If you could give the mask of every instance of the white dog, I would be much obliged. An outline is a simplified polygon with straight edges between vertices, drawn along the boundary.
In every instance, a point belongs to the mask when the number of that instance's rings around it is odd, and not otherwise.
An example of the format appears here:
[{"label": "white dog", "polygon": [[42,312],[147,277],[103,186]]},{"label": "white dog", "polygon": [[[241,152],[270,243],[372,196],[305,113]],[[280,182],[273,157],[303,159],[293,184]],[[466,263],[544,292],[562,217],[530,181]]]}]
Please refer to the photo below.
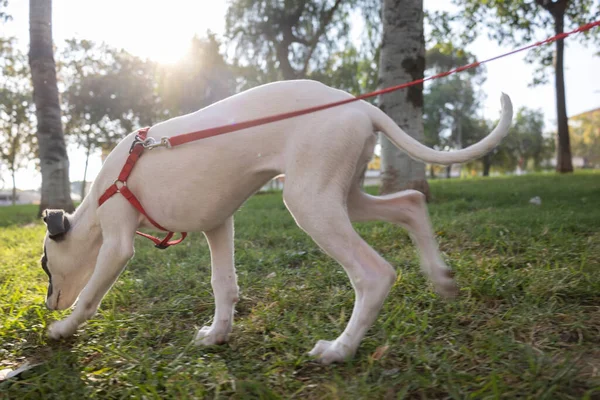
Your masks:
[{"label": "white dog", "polygon": [[[207,238],[211,251],[212,281],[216,309],[212,325],[201,328],[194,339],[197,344],[210,345],[226,342],[232,329],[234,306],[239,299],[234,259],[232,214],[253,194],[274,176],[285,174],[284,202],[299,226],[327,253],[343,266],[355,290],[355,306],[346,330],[334,341],[318,341],[310,353],[323,363],[342,361],[352,356],[375,319],[396,277],[395,270],[354,231],[351,222],[377,220],[399,224],[408,230],[419,251],[422,269],[441,295],[453,296],[456,288],[451,272],[439,254],[423,196],[420,192],[410,190],[379,197],[367,195],[361,190],[359,182],[374,149],[377,131],[381,131],[397,146],[416,159],[437,164],[462,163],[482,156],[495,147],[507,133],[512,119],[512,107],[509,96],[502,94],[502,117],[494,131],[477,144],[455,152],[439,152],[424,146],[406,134],[382,111],[366,102],[360,101],[307,115],[188,143],[174,148],[161,148],[143,154],[126,183],[152,218],[171,231],[202,231]],[[152,226],[122,195],[116,195],[98,207],[98,199],[117,177],[135,137],[132,132],[108,156],[88,195],[73,215],[66,215],[61,211],[49,212],[45,220],[49,230],[44,241],[42,266],[51,279],[46,304],[52,310],[68,309],[78,300],[75,310],[67,317],[50,325],[49,336],[56,339],[70,336],[95,313],[102,299],[134,254],[134,233],[139,226]],[[156,139],[347,99],[352,95],[312,81],[300,80],[273,83],[240,93],[203,109],[153,126],[147,135]]]}]

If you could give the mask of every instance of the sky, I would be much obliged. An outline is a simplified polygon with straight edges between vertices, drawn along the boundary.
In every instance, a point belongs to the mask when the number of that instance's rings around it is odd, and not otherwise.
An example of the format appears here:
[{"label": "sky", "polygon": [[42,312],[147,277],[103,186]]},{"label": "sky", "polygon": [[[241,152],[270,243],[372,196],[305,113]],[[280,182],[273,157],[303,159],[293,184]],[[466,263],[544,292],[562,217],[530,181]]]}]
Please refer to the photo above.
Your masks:
[{"label": "sky", "polygon": [[[220,0],[111,0],[53,0],[53,37],[55,45],[61,47],[65,40],[75,37],[106,43],[114,47],[122,48],[138,56],[165,63],[172,63],[184,55],[191,38],[195,35],[204,36],[208,30],[221,36],[224,30],[227,1]],[[529,88],[534,67],[524,62],[525,52],[487,64],[487,80],[482,88],[486,96],[482,115],[493,120],[499,116],[499,101],[501,92],[508,93],[517,109],[522,106],[541,110],[546,118],[546,128],[549,132],[555,128],[555,112],[554,89],[552,84]],[[598,52],[598,48],[587,48],[570,39],[566,39],[565,76],[566,81],[567,113],[571,116],[600,106],[600,57],[593,55]],[[0,26],[3,35],[16,36],[20,45],[26,52],[29,40],[28,25],[29,0],[10,0],[7,12],[13,17],[12,21]],[[513,50],[509,47],[502,47],[482,36],[466,48],[480,60]],[[82,180],[85,160],[85,151],[69,146],[70,174],[71,181]],[[17,186],[21,189],[38,189],[42,180],[39,174],[31,170],[23,170],[17,174]],[[448,9],[450,1],[446,0],[424,0],[424,7],[429,10]],[[91,158],[88,173],[88,181],[93,179],[100,170],[101,164],[99,153]],[[4,187],[10,186],[10,179],[5,178]]]}]

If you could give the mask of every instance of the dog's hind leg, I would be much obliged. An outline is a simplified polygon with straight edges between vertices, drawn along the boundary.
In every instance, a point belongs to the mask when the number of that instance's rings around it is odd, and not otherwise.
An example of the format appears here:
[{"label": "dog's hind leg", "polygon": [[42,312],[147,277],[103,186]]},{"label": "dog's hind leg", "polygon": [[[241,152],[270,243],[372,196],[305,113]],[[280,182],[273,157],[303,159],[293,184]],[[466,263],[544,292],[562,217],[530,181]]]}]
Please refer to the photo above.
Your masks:
[{"label": "dog's hind leg", "polygon": [[349,218],[346,206],[347,196],[358,170],[362,169],[371,157],[375,140],[370,120],[361,113],[350,109],[338,113],[337,118],[314,126],[303,126],[301,135],[296,136],[286,155],[284,201],[299,226],[328,254],[343,266],[355,291],[355,301],[353,311],[347,326],[339,337],[332,341],[318,341],[310,353],[323,363],[340,362],[354,355],[362,339],[377,317],[385,299],[396,279],[396,273],[392,267],[356,233]]},{"label": "dog's hind leg", "polygon": [[[78,327],[94,315],[105,295],[117,279],[129,260],[134,254],[133,240],[138,223],[138,214],[127,204],[125,199],[116,198],[109,201],[99,211],[103,240],[92,275],[87,284],[80,295],[74,310],[67,318],[53,323],[49,328],[48,335],[55,340],[73,335]],[[118,207],[117,202],[123,203]]]},{"label": "dog's hind leg", "polygon": [[356,184],[351,190],[348,197],[348,211],[352,221],[357,222],[377,220],[394,223],[406,228],[417,247],[421,261],[421,269],[432,282],[437,292],[444,297],[452,297],[456,295],[457,288],[450,269],[441,258],[428,214],[424,194],[414,190],[408,190],[383,196],[371,196],[361,191]]},{"label": "dog's hind leg", "polygon": [[213,230],[204,233],[210,246],[212,275],[211,282],[215,300],[215,315],[211,326],[205,326],[198,331],[194,341],[198,345],[208,345],[221,344],[226,342],[232,329],[234,309],[235,304],[238,300],[238,289],[234,261],[234,247],[233,242],[234,230],[233,217],[229,217],[225,223]]},{"label": "dog's hind leg", "polygon": [[[352,226],[340,196],[333,196],[329,193],[308,193],[305,189],[286,180],[284,195],[286,204],[299,226],[328,254],[338,261],[345,269],[355,290],[355,304],[349,323],[341,335],[333,341],[319,340],[309,354],[316,357],[322,363],[340,362],[354,355],[363,337],[376,318],[388,293],[396,278],[395,270],[365,242],[361,239]],[[303,192],[302,197],[291,194],[297,190]]]}]

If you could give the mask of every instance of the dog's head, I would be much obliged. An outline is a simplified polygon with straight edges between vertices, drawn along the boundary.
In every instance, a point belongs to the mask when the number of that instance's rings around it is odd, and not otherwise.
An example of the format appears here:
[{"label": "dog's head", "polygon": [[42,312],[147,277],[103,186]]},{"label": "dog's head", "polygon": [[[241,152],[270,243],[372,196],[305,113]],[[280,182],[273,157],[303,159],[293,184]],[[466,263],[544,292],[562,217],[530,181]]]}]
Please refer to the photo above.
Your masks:
[{"label": "dog's head", "polygon": [[44,250],[41,262],[44,272],[48,275],[49,281],[46,303],[47,307],[52,310],[62,310],[71,307],[87,282],[91,273],[89,263],[86,263],[83,250],[80,243],[72,236],[70,216],[62,210],[44,210],[43,219],[47,227],[47,232],[44,241]]}]

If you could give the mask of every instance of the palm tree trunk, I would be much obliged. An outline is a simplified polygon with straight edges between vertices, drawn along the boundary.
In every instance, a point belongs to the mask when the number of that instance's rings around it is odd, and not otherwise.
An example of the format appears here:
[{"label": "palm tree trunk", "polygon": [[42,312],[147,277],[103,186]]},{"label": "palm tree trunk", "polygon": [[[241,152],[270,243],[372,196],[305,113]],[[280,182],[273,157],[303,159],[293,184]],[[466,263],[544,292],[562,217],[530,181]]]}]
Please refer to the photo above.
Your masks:
[{"label": "palm tree trunk", "polygon": [[[456,141],[458,149],[462,149],[463,147],[462,122],[462,117],[458,111],[455,115],[455,119],[456,127],[457,137]],[[462,177],[463,164],[458,164],[458,167],[459,177]],[[452,165],[450,165],[450,168],[452,168]]]},{"label": "palm tree trunk", "polygon": [[[383,33],[380,55],[379,81],[382,88],[418,79],[423,77],[425,60],[423,22],[423,0],[383,0],[382,7]],[[384,135],[380,135],[381,144],[382,178],[381,193],[388,193],[406,189],[415,189],[421,191],[430,199],[429,188],[427,183],[424,163],[416,161],[394,146]],[[422,141],[424,136],[422,118],[423,96],[423,85],[417,85],[404,90],[383,95],[379,99],[380,108],[385,112],[404,130],[417,140]]]},{"label": "palm tree trunk", "polygon": [[482,158],[483,166],[483,175],[484,177],[488,177],[490,172],[491,166],[491,156],[488,154]]},{"label": "palm tree trunk", "polygon": [[16,198],[17,192],[16,185],[15,172],[15,168],[11,169],[12,181],[12,204],[13,206],[16,205]]},{"label": "palm tree trunk", "polygon": [[69,213],[75,209],[70,197],[69,164],[62,127],[56,75],[56,68],[53,54],[51,18],[52,0],[30,0],[30,45],[29,60],[34,90],[33,97],[36,108],[37,130],[42,178],[41,201],[39,211],[40,215],[45,208],[63,209]]},{"label": "palm tree trunk", "polygon": [[[564,40],[557,40],[556,43],[555,83],[557,114],[558,132],[557,163],[556,170],[560,173],[568,173],[573,172],[572,160],[570,144],[568,120],[566,106],[564,72]],[[564,32],[564,8],[557,8],[557,11],[553,14],[555,25],[555,33],[559,34]]]},{"label": "palm tree trunk", "polygon": [[91,152],[91,144],[89,141],[89,136],[88,139],[88,144],[86,154],[86,158],[84,170],[83,178],[81,186],[81,190],[80,197],[81,195],[81,200],[82,202],[86,194],[86,182],[87,172],[90,154]]}]

